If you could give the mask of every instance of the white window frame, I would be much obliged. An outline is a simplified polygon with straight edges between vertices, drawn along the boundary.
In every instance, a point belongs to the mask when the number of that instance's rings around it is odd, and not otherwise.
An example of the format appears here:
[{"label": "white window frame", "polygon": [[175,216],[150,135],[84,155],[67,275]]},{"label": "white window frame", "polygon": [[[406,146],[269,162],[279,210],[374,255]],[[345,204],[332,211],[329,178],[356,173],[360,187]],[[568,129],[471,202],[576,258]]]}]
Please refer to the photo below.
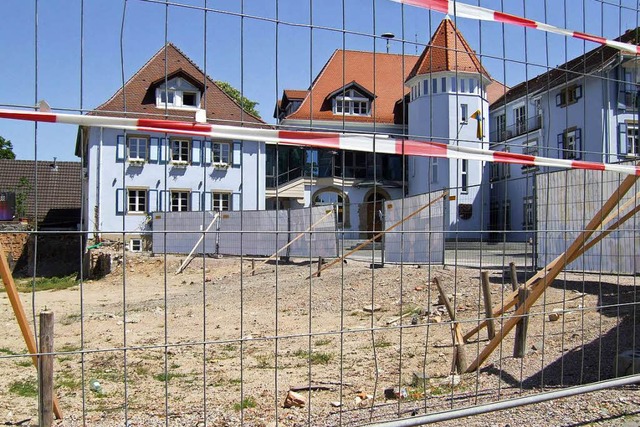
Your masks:
[{"label": "white window frame", "polygon": [[[354,89],[350,89],[341,94],[335,96],[333,100],[333,114],[339,115],[360,116],[370,116],[371,105],[369,99],[363,96]],[[419,96],[419,86],[416,86],[416,90],[415,97]]]},{"label": "white window frame", "polygon": [[182,165],[186,165],[190,162],[191,146],[191,141],[187,139],[170,139],[171,149],[171,163],[176,164]]},{"label": "white window frame", "polygon": [[577,131],[573,130],[565,132],[564,140],[563,145],[563,158],[568,159],[577,159],[577,145],[576,132]]},{"label": "white window frame", "polygon": [[148,198],[148,190],[145,188],[126,188],[127,194],[127,213],[140,214],[146,214],[147,210]]},{"label": "white window frame", "polygon": [[231,144],[222,142],[212,142],[212,159],[214,165],[225,166],[229,165],[231,162]]},{"label": "white window frame", "polygon": [[212,194],[212,210],[220,212],[223,211],[230,211],[232,207],[231,204],[232,198],[230,192],[220,191],[214,191],[210,194]]},{"label": "white window frame", "polygon": [[468,113],[469,109],[468,108],[468,104],[464,103],[465,104],[460,104],[460,123],[465,124],[469,123],[468,122],[469,117]]},{"label": "white window frame", "polygon": [[[161,109],[166,108],[192,110],[199,110],[201,103],[201,92],[180,77],[177,77],[167,82],[167,87],[158,87],[156,90],[156,107]],[[184,102],[186,95],[193,95],[195,105],[189,105]],[[184,82],[188,88],[182,88]],[[169,102],[166,102],[165,95]]]},{"label": "white window frame", "polygon": [[190,211],[190,202],[191,198],[189,190],[170,190],[171,203],[170,210],[173,212],[185,212]]},{"label": "white window frame", "polygon": [[499,142],[500,141],[508,139],[507,137],[506,114],[507,113],[501,113],[496,116],[496,129],[498,137]]},{"label": "white window frame", "polygon": [[[149,141],[148,137],[136,136],[127,136],[127,158],[129,162],[146,162],[148,159]],[[144,148],[144,155],[140,157],[140,148],[142,144]],[[132,150],[132,146],[136,146],[135,150]],[[132,155],[132,151],[135,151],[135,155],[136,156]]]},{"label": "white window frame", "polygon": [[627,123],[626,128],[626,146],[627,150],[626,155],[628,157],[635,158],[640,157],[640,134],[638,124]]},{"label": "white window frame", "polygon": [[[526,141],[523,145],[522,152],[525,155],[537,157],[539,153],[538,141],[536,140]],[[526,172],[534,171],[539,168],[535,165],[523,165],[522,170]]]},{"label": "white window frame", "polygon": [[142,252],[142,247],[143,247],[142,243],[142,239],[131,239],[129,242],[129,250],[132,252]]},{"label": "white window frame", "polygon": [[527,113],[525,104],[521,104],[513,108],[514,119],[515,131],[516,129],[516,134],[521,135],[527,131]]},{"label": "white window frame", "polygon": [[468,189],[469,185],[468,178],[468,159],[462,159],[461,161],[460,172],[460,190],[461,194],[468,194]]},{"label": "white window frame", "polygon": [[438,181],[438,158],[436,157],[431,157],[430,159],[431,183],[437,183]]}]

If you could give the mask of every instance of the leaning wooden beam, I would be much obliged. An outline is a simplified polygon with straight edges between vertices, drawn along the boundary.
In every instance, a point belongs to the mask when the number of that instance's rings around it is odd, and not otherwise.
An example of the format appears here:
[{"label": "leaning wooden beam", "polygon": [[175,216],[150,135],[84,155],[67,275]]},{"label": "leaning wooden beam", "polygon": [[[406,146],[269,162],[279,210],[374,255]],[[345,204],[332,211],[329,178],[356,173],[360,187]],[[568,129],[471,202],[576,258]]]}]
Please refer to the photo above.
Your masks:
[{"label": "leaning wooden beam", "polygon": [[454,349],[454,355],[452,363],[452,374],[456,369],[458,373],[465,373],[467,363],[462,330],[460,323],[456,319],[455,311],[437,277],[433,277],[433,282],[437,288],[451,320],[451,326]]},{"label": "leaning wooden beam", "polygon": [[219,216],[219,212],[216,212],[212,220],[207,228],[201,235],[199,239],[190,252],[185,260],[180,266],[176,272],[176,274],[177,274],[181,273],[191,260],[191,258],[193,254],[198,246],[202,241],[204,238],[206,234],[211,228]]},{"label": "leaning wooden beam", "polygon": [[296,237],[279,249],[273,254],[260,263],[255,267],[250,270],[250,274],[255,274],[255,271],[260,268],[269,261],[274,258],[278,256],[278,254],[293,244],[293,243],[301,238],[326,219],[326,218],[334,213],[334,209],[330,209],[324,216],[309,227],[305,230],[297,235]]},{"label": "leaning wooden beam", "polygon": [[[574,261],[587,251],[593,247],[631,218],[640,211],[640,204],[621,217],[616,221],[608,226],[606,230],[593,237],[588,243],[577,251],[566,263],[569,264]],[[501,306],[494,308],[493,317],[501,316],[518,302],[518,292],[513,292],[505,297]],[[542,279],[544,278],[549,266],[540,271],[527,282],[527,286],[533,288],[544,282]],[[466,334],[463,339],[467,342],[487,325],[487,321],[484,320]],[[603,223],[607,222],[614,218],[611,214]],[[554,262],[559,260],[566,255],[562,253]]]},{"label": "leaning wooden beam", "polygon": [[[628,176],[594,216],[577,238],[572,243],[564,254],[564,257],[559,257],[547,266],[540,286],[531,287],[530,295],[518,308],[512,317],[506,321],[498,334],[485,347],[477,357],[475,361],[468,367],[467,372],[472,372],[478,369],[480,365],[484,362],[497,347],[504,338],[516,325],[520,320],[521,316],[528,312],[533,304],[545,291],[581,248],[584,248],[585,244],[590,237],[597,229],[603,221],[619,203],[621,199],[637,181],[638,176]],[[526,286],[528,287],[535,282],[542,278],[538,277],[527,281]]]},{"label": "leaning wooden beam", "polygon": [[[32,362],[37,369],[38,367],[38,359],[36,355],[38,352],[34,336],[31,331],[28,321],[14,282],[2,244],[0,244],[0,276],[5,286],[6,292],[9,299],[28,350],[31,354]],[[57,419],[62,419],[62,414],[55,394],[53,397],[53,406],[54,414]]]},{"label": "leaning wooden beam", "polygon": [[343,261],[347,257],[358,251],[367,245],[403,223],[421,212],[431,206],[437,201],[443,198],[448,194],[445,190],[441,195],[436,197],[427,204],[421,207],[412,213],[395,223],[385,230],[375,235],[369,239],[365,241],[347,253],[331,262],[327,264],[321,269],[320,269],[315,273],[307,277],[307,279],[319,276],[321,272]]}]

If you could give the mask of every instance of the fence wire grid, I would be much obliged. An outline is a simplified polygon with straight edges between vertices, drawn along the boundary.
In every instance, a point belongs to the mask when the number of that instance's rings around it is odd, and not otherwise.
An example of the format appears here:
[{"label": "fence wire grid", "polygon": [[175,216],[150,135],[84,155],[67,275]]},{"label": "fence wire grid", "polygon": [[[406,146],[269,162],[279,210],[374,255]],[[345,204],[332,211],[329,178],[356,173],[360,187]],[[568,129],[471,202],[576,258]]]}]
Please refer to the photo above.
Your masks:
[{"label": "fence wire grid", "polygon": [[[637,176],[605,171],[605,164],[637,165],[640,154],[638,55],[605,41],[639,44],[639,6],[636,1],[372,0],[195,0],[29,1],[2,3],[0,111],[51,113],[44,123],[0,118],[0,271],[6,293],[0,293],[0,316],[5,332],[0,338],[0,420],[9,425],[50,425],[45,381],[31,363],[52,354],[57,425],[321,426],[508,425],[629,425],[640,420],[637,290],[640,194]],[[426,148],[421,155],[406,155],[406,140],[493,151],[492,157],[451,158]],[[53,353],[28,350],[28,335],[41,345],[39,317],[43,309],[54,312]],[[281,139],[260,141],[248,137],[255,130],[277,130]],[[58,112],[87,117],[79,126],[51,118]],[[537,162],[541,158],[569,160],[572,167],[564,170]],[[472,5],[490,10],[472,19],[457,10]],[[567,30],[563,36],[526,19]],[[380,148],[395,139],[396,152]]]}]

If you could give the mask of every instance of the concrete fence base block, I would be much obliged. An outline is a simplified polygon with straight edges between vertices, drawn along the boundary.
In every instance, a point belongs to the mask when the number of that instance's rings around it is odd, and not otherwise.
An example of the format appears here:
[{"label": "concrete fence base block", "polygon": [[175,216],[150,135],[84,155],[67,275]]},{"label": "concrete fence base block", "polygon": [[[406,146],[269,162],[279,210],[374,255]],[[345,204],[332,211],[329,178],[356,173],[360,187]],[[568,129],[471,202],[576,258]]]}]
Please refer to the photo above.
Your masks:
[{"label": "concrete fence base block", "polygon": [[640,373],[640,350],[625,350],[620,353],[616,356],[615,363],[615,371],[617,377]]}]

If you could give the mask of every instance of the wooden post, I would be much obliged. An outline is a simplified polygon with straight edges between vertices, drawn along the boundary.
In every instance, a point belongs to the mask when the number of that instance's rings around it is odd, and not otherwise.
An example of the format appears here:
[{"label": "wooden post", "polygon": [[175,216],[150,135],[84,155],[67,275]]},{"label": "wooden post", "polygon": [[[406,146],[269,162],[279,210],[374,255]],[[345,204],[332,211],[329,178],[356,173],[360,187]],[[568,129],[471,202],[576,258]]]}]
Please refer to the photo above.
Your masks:
[{"label": "wooden post", "polygon": [[509,266],[510,268],[510,275],[512,287],[512,291],[517,291],[519,287],[516,267],[514,262],[510,262]]},{"label": "wooden post", "polygon": [[318,259],[317,272],[317,277],[320,277],[323,263],[324,263],[323,257],[320,256]]},{"label": "wooden post", "polygon": [[251,271],[252,269],[251,274],[253,276],[255,276],[255,258],[252,258],[251,261]]},{"label": "wooden post", "polygon": [[53,364],[54,358],[53,354],[54,348],[54,337],[53,333],[54,319],[54,314],[50,311],[42,311],[39,316],[40,320],[39,343],[41,356],[38,356],[39,399],[39,419],[41,427],[51,427],[53,423],[53,398],[54,394],[53,371]]},{"label": "wooden post", "polygon": [[[517,358],[521,358],[526,355],[527,335],[528,323],[529,319],[528,315],[528,311],[525,311],[520,321],[516,326],[514,348],[513,357]],[[529,296],[529,290],[525,285],[519,287],[518,292],[518,302],[516,306],[516,311]]]},{"label": "wooden post", "polygon": [[[6,293],[9,299],[17,321],[29,352],[32,356],[32,362],[37,369],[38,361],[35,355],[38,353],[34,337],[32,333],[23,307],[21,302],[12,276],[7,261],[2,244],[0,244],[0,276],[5,286]],[[53,396],[53,410],[57,419],[62,419],[62,414],[56,397]]]},{"label": "wooden post", "polygon": [[491,297],[491,292],[488,273],[487,271],[481,273],[481,285],[483,294],[485,313],[487,324],[487,333],[490,340],[495,337],[495,325],[493,315],[493,307]]},{"label": "wooden post", "polygon": [[461,325],[456,321],[456,317],[454,309],[449,300],[437,277],[434,277],[433,280],[443,301],[452,322],[451,327],[454,350],[452,366],[454,366],[458,373],[465,373],[467,364],[466,359],[466,352],[464,346],[464,341]]}]

